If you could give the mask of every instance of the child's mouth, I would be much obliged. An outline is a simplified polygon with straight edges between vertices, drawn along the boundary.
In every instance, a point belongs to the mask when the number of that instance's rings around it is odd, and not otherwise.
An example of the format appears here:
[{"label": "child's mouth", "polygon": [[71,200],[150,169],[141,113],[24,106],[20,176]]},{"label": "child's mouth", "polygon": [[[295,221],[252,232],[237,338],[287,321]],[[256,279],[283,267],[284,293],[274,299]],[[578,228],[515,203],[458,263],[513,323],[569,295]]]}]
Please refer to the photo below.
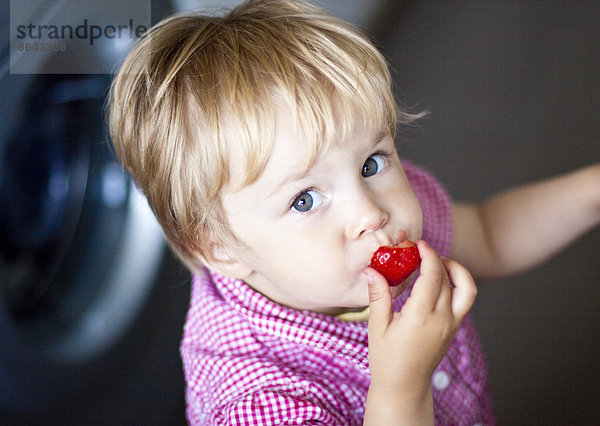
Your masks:
[{"label": "child's mouth", "polygon": [[394,287],[399,285],[403,282],[418,268],[421,260],[417,246],[411,241],[405,240],[397,246],[383,246],[377,249],[373,255],[371,261],[370,266],[386,278],[390,286]]}]

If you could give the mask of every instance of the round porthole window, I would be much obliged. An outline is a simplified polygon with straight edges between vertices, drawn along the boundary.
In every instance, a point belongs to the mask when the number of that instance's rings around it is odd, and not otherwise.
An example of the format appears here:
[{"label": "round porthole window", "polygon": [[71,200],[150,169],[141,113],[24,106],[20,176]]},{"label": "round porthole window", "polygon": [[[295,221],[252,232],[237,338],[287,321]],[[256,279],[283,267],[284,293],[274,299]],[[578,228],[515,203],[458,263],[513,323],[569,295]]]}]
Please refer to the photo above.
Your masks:
[{"label": "round porthole window", "polygon": [[144,198],[114,159],[107,140],[102,111],[110,80],[108,76],[39,75],[31,77],[7,76],[1,84],[13,87],[3,93],[14,95],[12,105],[20,111],[8,122],[0,140],[0,338],[0,418],[18,418],[54,415],[57,420],[66,422],[73,411],[74,403],[85,405],[101,401],[116,412],[129,409],[131,416],[143,406],[156,403],[158,393],[144,402],[140,395],[112,394],[119,386],[129,392],[134,388],[152,389],[156,386],[143,381],[163,375],[166,367],[176,379],[162,380],[162,395],[172,389],[171,405],[181,410],[175,416],[184,417],[182,371],[177,350],[187,303],[187,274],[171,256],[160,230]]}]

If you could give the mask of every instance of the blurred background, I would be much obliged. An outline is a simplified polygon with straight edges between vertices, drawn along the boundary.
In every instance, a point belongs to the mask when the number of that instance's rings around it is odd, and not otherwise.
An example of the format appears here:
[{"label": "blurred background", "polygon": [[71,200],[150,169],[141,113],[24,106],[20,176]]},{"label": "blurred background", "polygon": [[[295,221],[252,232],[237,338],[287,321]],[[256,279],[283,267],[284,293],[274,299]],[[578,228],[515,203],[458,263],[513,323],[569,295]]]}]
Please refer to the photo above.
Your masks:
[{"label": "blurred background", "polygon": [[[58,44],[30,55],[19,49],[13,26],[16,21],[42,23],[57,17],[65,21],[84,5],[63,0],[41,2],[3,1],[0,10],[0,113],[3,121],[0,127],[0,424],[127,425],[136,424],[185,425],[184,383],[178,347],[188,302],[189,274],[170,254],[144,200],[112,158],[101,112],[111,74],[131,45],[107,38],[94,44],[69,45],[72,56],[66,60]],[[326,8],[366,30],[390,60],[399,101],[414,110],[431,111],[416,127],[399,132],[399,152],[437,175],[455,199],[474,202],[511,186],[571,170],[600,160],[600,25],[600,7],[597,2],[446,1],[320,0]],[[596,229],[556,258],[531,271],[503,281],[482,285],[473,311],[486,355],[499,424],[540,424],[555,425],[600,424],[600,290],[600,232]],[[133,0],[119,3],[100,0],[85,2],[84,16],[95,19],[119,5],[131,7],[137,23],[154,23],[174,11],[233,6],[240,1]]]}]

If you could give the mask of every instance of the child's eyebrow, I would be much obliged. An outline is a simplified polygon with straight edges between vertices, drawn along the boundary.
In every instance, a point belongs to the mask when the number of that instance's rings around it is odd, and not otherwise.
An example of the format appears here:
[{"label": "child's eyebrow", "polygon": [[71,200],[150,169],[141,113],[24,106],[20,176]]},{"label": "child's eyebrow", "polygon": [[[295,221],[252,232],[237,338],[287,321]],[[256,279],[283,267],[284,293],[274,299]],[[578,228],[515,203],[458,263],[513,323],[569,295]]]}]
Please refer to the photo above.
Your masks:
[{"label": "child's eyebrow", "polygon": [[378,133],[377,133],[373,140],[373,142],[372,144],[374,148],[376,146],[388,136],[390,134],[382,131]]},{"label": "child's eyebrow", "polygon": [[312,167],[297,173],[293,173],[287,176],[279,182],[267,196],[267,198],[271,198],[281,191],[281,189],[285,187],[291,183],[306,178],[310,174]]},{"label": "child's eyebrow", "polygon": [[[271,198],[277,194],[283,188],[293,182],[298,181],[304,179],[311,173],[312,167],[310,167],[305,170],[303,170],[297,173],[292,173],[287,176],[279,182],[267,196],[267,198]],[[381,131],[376,134],[371,140],[370,146],[374,149],[378,145],[387,137],[390,136],[388,132]]]}]

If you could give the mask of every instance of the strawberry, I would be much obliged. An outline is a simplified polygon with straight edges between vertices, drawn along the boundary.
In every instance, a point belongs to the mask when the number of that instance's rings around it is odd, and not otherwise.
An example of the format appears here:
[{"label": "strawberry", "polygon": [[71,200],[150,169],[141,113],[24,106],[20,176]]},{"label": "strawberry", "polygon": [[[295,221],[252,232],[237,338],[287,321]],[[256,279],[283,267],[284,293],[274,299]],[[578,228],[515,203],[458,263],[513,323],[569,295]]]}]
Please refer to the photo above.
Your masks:
[{"label": "strawberry", "polygon": [[414,243],[408,240],[406,240],[399,245],[394,247],[390,246],[383,246],[377,249],[372,257],[370,266],[384,276],[390,286],[396,286],[401,283],[417,269],[421,261],[418,249]]}]

